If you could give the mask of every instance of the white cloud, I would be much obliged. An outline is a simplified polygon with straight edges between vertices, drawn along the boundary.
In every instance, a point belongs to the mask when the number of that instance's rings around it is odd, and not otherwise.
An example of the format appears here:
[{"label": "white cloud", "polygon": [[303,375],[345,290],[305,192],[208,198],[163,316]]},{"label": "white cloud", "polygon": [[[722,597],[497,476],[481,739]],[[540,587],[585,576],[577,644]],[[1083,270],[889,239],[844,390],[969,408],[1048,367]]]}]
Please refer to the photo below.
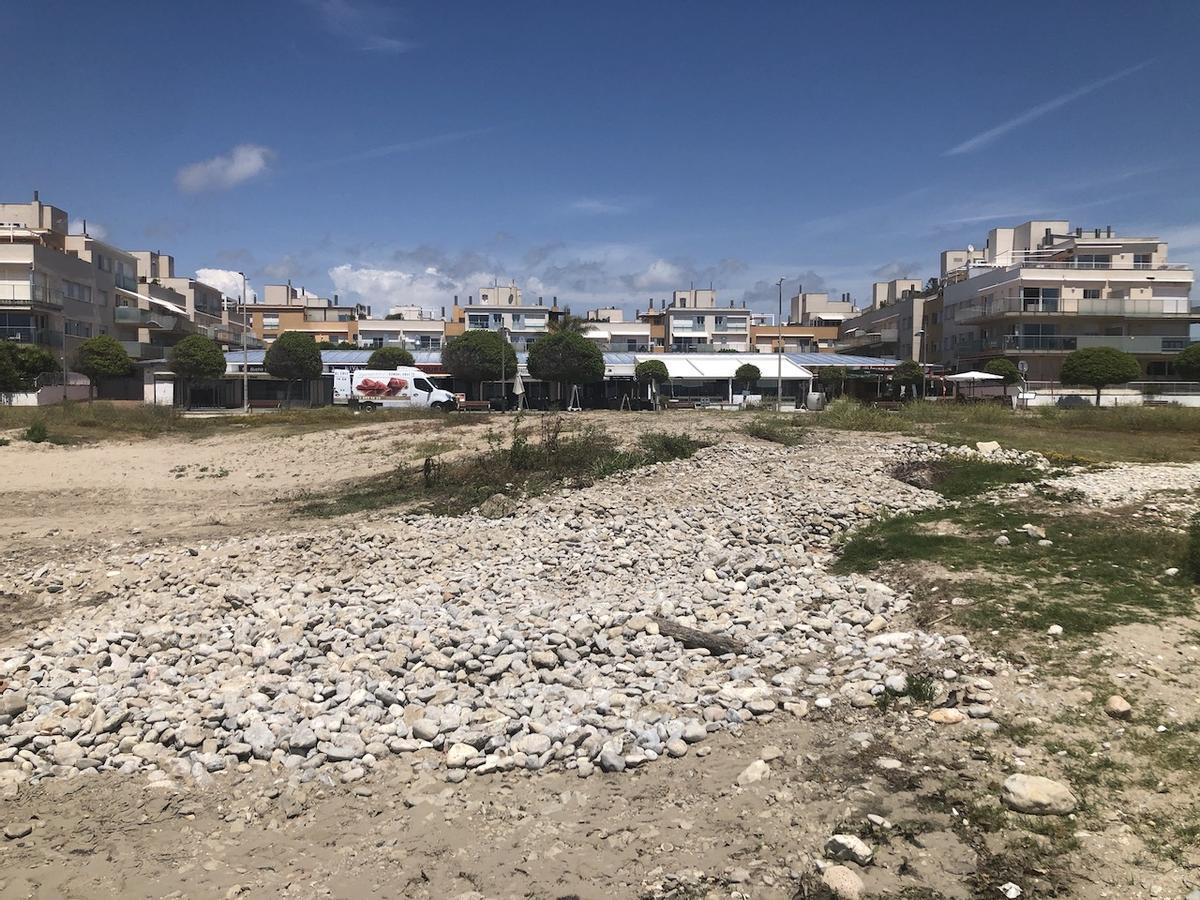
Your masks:
[{"label": "white cloud", "polygon": [[679,266],[662,259],[656,259],[645,270],[633,276],[630,281],[631,286],[638,290],[673,289],[682,289],[683,273]]},{"label": "white cloud", "polygon": [[275,156],[275,152],[264,146],[252,144],[241,144],[234,147],[229,153],[185,166],[177,172],[176,183],[180,190],[191,193],[212,190],[225,190],[256,177],[266,172]]},{"label": "white cloud", "polygon": [[450,306],[456,294],[463,303],[482,286],[498,281],[503,283],[507,280],[495,272],[476,271],[452,277],[431,266],[419,271],[365,267],[343,264],[330,269],[329,276],[339,294],[369,305],[378,313],[391,306],[416,305],[439,313],[442,306]]},{"label": "white cloud", "polygon": [[[86,224],[86,233],[91,237],[100,240],[104,240],[107,236],[107,229],[99,223],[93,221]],[[85,233],[84,224],[86,220],[80,219],[72,219],[69,224],[68,231],[72,234],[81,234]]]},{"label": "white cloud", "polygon": [[[240,300],[242,293],[242,275],[238,272],[230,270],[215,268],[201,268],[196,271],[197,280],[216,288],[231,299]],[[251,302],[257,301],[257,294],[247,279],[247,292]]]},{"label": "white cloud", "polygon": [[944,155],[948,156],[968,153],[986,146],[1006,134],[1070,103],[1137,72],[1149,65],[1153,60],[1147,60],[1034,106],[1017,116],[979,134],[947,150]]}]

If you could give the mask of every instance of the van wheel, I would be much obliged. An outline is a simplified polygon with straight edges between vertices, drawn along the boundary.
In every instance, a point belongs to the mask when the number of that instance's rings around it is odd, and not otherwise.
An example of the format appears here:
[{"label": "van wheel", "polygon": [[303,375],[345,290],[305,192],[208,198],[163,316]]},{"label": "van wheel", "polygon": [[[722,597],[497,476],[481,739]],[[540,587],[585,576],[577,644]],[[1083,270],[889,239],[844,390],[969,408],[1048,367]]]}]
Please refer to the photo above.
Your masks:
[{"label": "van wheel", "polygon": [[367,412],[374,412],[377,407],[377,404],[368,402],[358,404]]},{"label": "van wheel", "polygon": [[438,411],[446,411],[448,407],[446,403],[442,401],[435,401],[431,404],[431,408]]}]

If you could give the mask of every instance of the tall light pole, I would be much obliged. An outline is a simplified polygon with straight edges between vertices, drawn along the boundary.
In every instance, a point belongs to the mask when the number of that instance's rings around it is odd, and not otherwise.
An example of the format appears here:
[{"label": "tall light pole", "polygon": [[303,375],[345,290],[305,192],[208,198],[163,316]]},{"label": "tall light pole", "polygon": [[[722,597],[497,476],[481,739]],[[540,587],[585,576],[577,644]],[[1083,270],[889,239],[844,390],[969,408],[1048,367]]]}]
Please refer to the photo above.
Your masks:
[{"label": "tall light pole", "polygon": [[503,343],[501,355],[501,411],[507,411],[506,380],[506,357],[511,331],[506,327],[502,326],[498,331]]},{"label": "tall light pole", "polygon": [[243,311],[243,329],[241,337],[242,346],[243,406],[244,413],[249,413],[250,405],[248,394],[248,358],[247,335],[249,316],[247,302],[247,284],[244,272],[238,272],[242,280],[242,290],[241,295]]},{"label": "tall light pole", "polygon": [[921,373],[921,389],[920,396],[925,397],[927,393],[925,362],[925,329],[919,329],[913,335],[918,339],[917,360]]},{"label": "tall light pole", "polygon": [[782,408],[782,363],[783,347],[782,314],[783,305],[782,294],[782,286],[786,278],[781,277],[777,283],[779,298],[779,305],[777,325],[777,399],[776,408],[779,413]]}]

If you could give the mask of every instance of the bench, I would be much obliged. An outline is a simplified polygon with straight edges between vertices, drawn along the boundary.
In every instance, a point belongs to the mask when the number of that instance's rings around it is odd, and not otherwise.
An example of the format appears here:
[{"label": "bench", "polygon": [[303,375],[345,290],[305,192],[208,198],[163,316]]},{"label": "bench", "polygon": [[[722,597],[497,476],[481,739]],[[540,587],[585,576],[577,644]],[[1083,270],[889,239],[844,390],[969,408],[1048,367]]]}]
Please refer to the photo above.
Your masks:
[{"label": "bench", "polygon": [[875,408],[892,411],[899,411],[902,407],[902,403],[898,401],[892,401],[880,400],[873,404]]},{"label": "bench", "polygon": [[484,400],[465,400],[458,403],[458,410],[463,411],[490,412],[492,408],[491,402]]},{"label": "bench", "polygon": [[281,401],[273,400],[257,400],[251,399],[248,405],[252,409],[281,409]]}]

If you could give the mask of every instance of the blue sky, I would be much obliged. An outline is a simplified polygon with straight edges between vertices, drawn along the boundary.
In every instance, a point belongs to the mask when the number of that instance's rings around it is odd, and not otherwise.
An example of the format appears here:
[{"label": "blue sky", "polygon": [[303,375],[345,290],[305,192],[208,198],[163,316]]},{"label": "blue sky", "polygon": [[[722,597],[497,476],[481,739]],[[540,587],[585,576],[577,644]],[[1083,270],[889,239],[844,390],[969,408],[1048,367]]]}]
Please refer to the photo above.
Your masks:
[{"label": "blue sky", "polygon": [[777,278],[864,299],[872,280],[935,275],[939,250],[982,241],[988,227],[1048,216],[1169,238],[1175,262],[1200,262],[1200,79],[1194,74],[1200,3],[1016,3],[996,15],[966,3],[731,4],[727,3],[373,3],[366,0],[82,4],[51,1],[16,4],[5,13],[8,35],[43,35],[49,51],[6,90],[7,139],[0,160],[0,199],[24,200],[34,189],[122,247],[172,252],[184,272],[245,269],[254,284],[282,280],[370,303],[379,314],[391,303],[416,302],[435,309],[491,280],[516,280],[530,296],[555,296],[579,310],[597,303],[639,304],[694,282],[771,310]]}]

